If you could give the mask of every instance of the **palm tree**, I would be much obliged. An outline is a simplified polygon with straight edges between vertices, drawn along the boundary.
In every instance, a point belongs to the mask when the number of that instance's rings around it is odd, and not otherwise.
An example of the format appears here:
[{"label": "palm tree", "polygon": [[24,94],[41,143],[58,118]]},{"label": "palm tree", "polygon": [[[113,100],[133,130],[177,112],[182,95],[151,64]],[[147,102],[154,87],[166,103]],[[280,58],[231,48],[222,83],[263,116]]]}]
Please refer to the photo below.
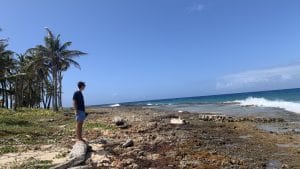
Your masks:
[{"label": "palm tree", "polygon": [[68,70],[66,69],[70,66],[68,65],[74,65],[77,67],[80,65],[73,59],[76,57],[87,54],[78,50],[69,50],[67,49],[71,46],[72,42],[66,42],[62,44],[60,40],[60,35],[54,36],[54,35],[50,29],[46,28],[45,28],[47,32],[47,36],[44,37],[44,41],[46,43],[43,45],[38,45],[34,48],[28,50],[36,52],[36,54],[41,56],[48,67],[50,71],[52,78],[53,95],[52,102],[52,106],[54,111],[58,111],[58,100],[61,100],[61,89],[58,89],[59,85],[59,83],[61,87],[61,83],[63,75],[62,72]]},{"label": "palm tree", "polygon": [[6,42],[6,40],[1,40],[0,45],[0,79],[2,98],[2,107],[4,107],[4,100],[5,102],[6,108],[8,108],[8,94],[9,92],[11,96],[11,90],[6,87],[10,86],[11,88],[11,84],[9,84],[8,78],[12,73],[11,69],[12,70],[14,66],[15,62],[13,56],[14,52],[6,49],[8,45]]},{"label": "palm tree", "polygon": [[[58,104],[59,108],[62,108],[62,88],[63,72],[67,71],[70,67],[72,65],[79,69],[81,69],[79,63],[74,60],[73,60],[72,56],[78,56],[76,55],[80,53],[80,51],[73,51],[65,50],[63,54],[59,64],[58,81],[59,88],[58,89]],[[71,42],[68,42],[64,44],[67,45],[63,48],[66,48],[70,46],[71,44]]]},{"label": "palm tree", "polygon": [[28,79],[35,79],[34,84],[35,84],[37,88],[36,87],[35,91],[39,91],[38,95],[40,100],[35,100],[38,101],[36,104],[40,103],[41,101],[43,104],[44,108],[47,108],[47,104],[51,99],[52,92],[49,89],[51,86],[50,80],[51,81],[49,64],[47,60],[46,61],[44,56],[43,58],[36,50],[30,50],[26,52],[25,57],[27,61],[27,64],[26,61],[23,67],[24,71],[27,72],[28,76],[32,76]]}]

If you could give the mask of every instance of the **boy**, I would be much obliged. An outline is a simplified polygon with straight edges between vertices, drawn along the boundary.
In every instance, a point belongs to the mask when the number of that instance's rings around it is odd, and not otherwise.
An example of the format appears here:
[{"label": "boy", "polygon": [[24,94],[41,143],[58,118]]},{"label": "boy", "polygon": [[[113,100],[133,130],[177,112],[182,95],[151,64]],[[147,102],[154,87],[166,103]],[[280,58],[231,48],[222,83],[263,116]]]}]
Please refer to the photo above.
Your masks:
[{"label": "boy", "polygon": [[76,122],[77,122],[76,127],[76,139],[79,141],[84,141],[82,137],[82,128],[84,121],[86,117],[85,109],[84,98],[82,92],[85,88],[85,83],[80,81],[77,86],[78,86],[79,90],[74,93],[73,98],[73,105],[75,110]]}]

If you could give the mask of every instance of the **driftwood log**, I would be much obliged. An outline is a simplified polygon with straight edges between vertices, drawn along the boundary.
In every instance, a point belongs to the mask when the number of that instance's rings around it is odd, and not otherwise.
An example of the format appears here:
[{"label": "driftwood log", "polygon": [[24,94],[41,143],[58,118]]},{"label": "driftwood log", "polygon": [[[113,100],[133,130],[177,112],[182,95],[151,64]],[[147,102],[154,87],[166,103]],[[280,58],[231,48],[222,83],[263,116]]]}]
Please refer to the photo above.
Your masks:
[{"label": "driftwood log", "polygon": [[82,163],[86,160],[86,156],[88,148],[88,146],[85,142],[81,141],[77,141],[73,146],[73,147],[71,151],[67,160],[63,163],[58,165],[51,168],[49,169],[65,169],[69,168],[74,167]]}]

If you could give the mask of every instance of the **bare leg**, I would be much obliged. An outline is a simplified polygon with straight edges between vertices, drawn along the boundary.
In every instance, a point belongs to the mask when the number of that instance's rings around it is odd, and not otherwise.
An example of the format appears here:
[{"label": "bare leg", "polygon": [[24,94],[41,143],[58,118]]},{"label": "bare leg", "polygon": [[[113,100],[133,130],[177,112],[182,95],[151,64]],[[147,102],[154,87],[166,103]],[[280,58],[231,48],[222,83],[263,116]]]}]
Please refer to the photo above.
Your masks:
[{"label": "bare leg", "polygon": [[77,121],[76,132],[76,136],[77,134],[76,138],[81,141],[83,140],[82,137],[82,130],[83,122],[81,122]]}]

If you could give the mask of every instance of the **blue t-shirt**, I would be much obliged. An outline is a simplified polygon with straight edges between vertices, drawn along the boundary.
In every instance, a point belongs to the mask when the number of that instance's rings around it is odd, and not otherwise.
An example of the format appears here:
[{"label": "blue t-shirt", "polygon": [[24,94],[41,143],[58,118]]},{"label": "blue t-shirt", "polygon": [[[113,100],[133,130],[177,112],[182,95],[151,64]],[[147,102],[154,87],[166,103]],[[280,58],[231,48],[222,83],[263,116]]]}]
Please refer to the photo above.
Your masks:
[{"label": "blue t-shirt", "polygon": [[76,91],[73,96],[73,100],[76,101],[77,109],[77,110],[84,111],[85,111],[84,97],[83,96],[81,91]]}]

